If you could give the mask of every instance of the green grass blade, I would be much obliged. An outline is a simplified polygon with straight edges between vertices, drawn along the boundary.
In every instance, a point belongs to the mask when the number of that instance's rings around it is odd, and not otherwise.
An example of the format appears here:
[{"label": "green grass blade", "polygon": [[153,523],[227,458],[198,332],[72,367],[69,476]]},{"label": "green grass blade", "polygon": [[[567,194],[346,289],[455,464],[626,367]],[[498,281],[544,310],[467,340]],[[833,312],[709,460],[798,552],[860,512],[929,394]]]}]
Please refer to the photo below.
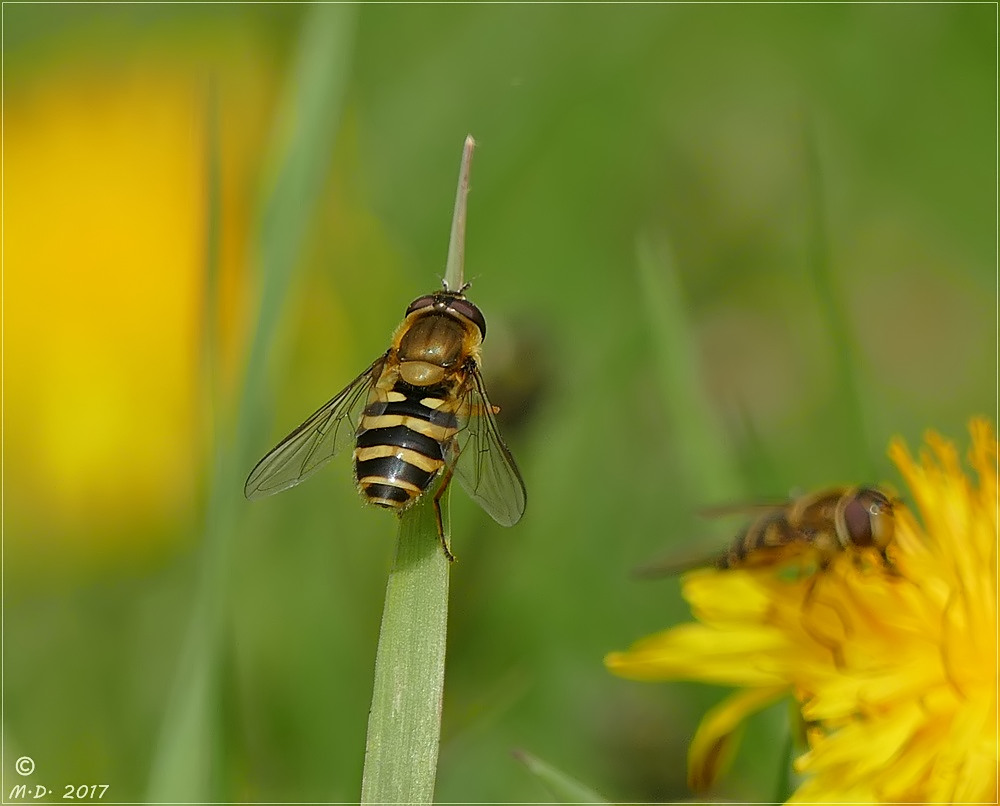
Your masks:
[{"label": "green grass blade", "polygon": [[[212,679],[216,668],[215,630],[217,625],[211,617],[217,608],[209,593],[203,589],[195,606],[196,617],[190,629],[181,653],[173,689],[161,729],[160,740],[153,762],[147,800],[162,801],[168,797],[178,801],[204,800],[212,789],[211,764],[215,731],[209,714],[213,713]],[[207,218],[205,254],[205,286],[201,326],[202,356],[202,398],[210,412],[206,416],[206,426],[210,433],[216,430],[216,390],[213,376],[217,367],[218,347],[215,318],[218,301],[220,206],[220,159],[218,98],[214,83],[210,79],[206,102],[207,180]],[[213,475],[218,479],[217,450]],[[206,550],[213,537],[210,532],[206,537]]]},{"label": "green grass blade", "polygon": [[[376,659],[372,704],[369,719],[361,797],[361,803],[432,803],[440,737],[446,643],[450,562],[444,554],[437,531],[431,490],[401,516],[395,557],[388,581]],[[448,531],[448,491],[441,498],[442,515]]]},{"label": "green grass blade", "polygon": [[554,803],[571,804],[604,804],[610,802],[580,782],[524,750],[516,750],[514,754],[515,758],[523,763],[538,780],[543,783],[554,799]]},{"label": "green grass blade", "polygon": [[258,321],[252,337],[242,398],[243,413],[236,436],[237,454],[242,464],[252,461],[259,446],[253,447],[260,430],[261,399],[266,399],[266,361],[305,235],[324,183],[340,121],[349,73],[356,12],[353,5],[311,4],[303,22],[298,58],[275,137],[275,153],[268,162],[275,167],[271,191],[259,217],[256,255],[261,274],[260,305]]},{"label": "green grass blade", "polygon": [[814,127],[807,122],[803,135],[806,158],[806,179],[808,186],[809,230],[808,237],[809,262],[819,306],[821,319],[826,329],[833,354],[834,366],[834,387],[840,392],[836,406],[843,423],[841,432],[855,442],[854,454],[870,479],[876,479],[876,465],[868,439],[861,391],[862,381],[859,376],[860,360],[857,344],[853,336],[841,293],[835,282],[827,225],[823,170]]},{"label": "green grass blade", "polygon": [[[791,797],[795,790],[793,764],[798,754],[793,733],[790,727],[787,723],[784,727],[785,735],[782,742],[783,746],[783,751],[780,757],[783,762],[779,768],[774,787],[774,803],[784,803]],[[796,709],[790,707],[788,716],[790,721],[793,725],[801,716]]]},{"label": "green grass blade", "polygon": [[[439,746],[447,629],[449,569],[451,559],[440,543],[434,505],[434,493],[441,488],[439,483],[401,516],[395,558],[388,582],[376,659],[372,703],[369,719],[360,803],[432,803]],[[466,210],[474,139],[469,134],[464,143],[446,265],[445,288],[460,292],[463,282]],[[450,543],[449,490],[445,490],[440,503],[446,541]]]},{"label": "green grass blade", "polygon": [[457,291],[463,288],[464,281],[464,253],[467,205],[472,157],[476,141],[468,134],[464,144],[455,203],[444,282],[446,288]]},{"label": "green grass blade", "polygon": [[713,418],[696,357],[696,345],[691,333],[684,299],[669,246],[665,240],[642,236],[637,243],[638,278],[642,298],[645,303],[651,328],[657,376],[661,385],[678,466],[684,467],[691,487],[687,492],[694,494],[704,503],[738,499],[742,489],[733,459],[725,448],[718,422]]},{"label": "green grass blade", "polygon": [[207,403],[204,419],[208,435],[218,432],[219,420],[217,407],[219,391],[217,387],[219,347],[218,313],[220,302],[221,188],[221,159],[219,137],[219,114],[217,85],[214,76],[209,79],[207,95],[207,112],[206,206],[207,216],[204,260],[205,272],[205,283],[200,321],[202,350],[201,361],[201,397]]},{"label": "green grass blade", "polygon": [[[231,551],[236,534],[242,486],[252,453],[252,436],[259,431],[266,389],[265,356],[273,338],[311,215],[319,197],[340,119],[342,101],[348,76],[354,13],[352,6],[316,4],[305,13],[296,66],[285,93],[284,126],[273,145],[274,182],[263,207],[253,250],[261,273],[262,297],[234,429],[220,438],[216,446],[197,594],[191,623],[164,718],[147,791],[149,802],[227,801],[217,779],[221,755],[218,715],[220,711],[221,659],[229,597],[228,577]],[[210,229],[218,226],[218,198],[210,202]],[[210,176],[218,171],[218,148],[210,148],[210,158]],[[209,232],[209,254],[212,261],[217,233]],[[207,274],[209,282],[218,269],[209,264]],[[206,337],[207,349],[212,349],[215,341]]]}]

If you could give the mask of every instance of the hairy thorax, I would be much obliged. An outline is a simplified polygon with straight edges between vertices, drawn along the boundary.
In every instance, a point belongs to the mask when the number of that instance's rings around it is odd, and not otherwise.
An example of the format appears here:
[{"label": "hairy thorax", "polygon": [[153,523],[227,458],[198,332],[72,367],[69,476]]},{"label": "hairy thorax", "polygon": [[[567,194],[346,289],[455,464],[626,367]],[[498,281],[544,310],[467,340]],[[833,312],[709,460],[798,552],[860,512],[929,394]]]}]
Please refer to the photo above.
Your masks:
[{"label": "hairy thorax", "polygon": [[467,335],[465,327],[453,317],[445,315],[425,315],[412,324],[402,337],[398,345],[399,376],[405,382],[414,386],[432,386],[441,383],[462,358]]}]

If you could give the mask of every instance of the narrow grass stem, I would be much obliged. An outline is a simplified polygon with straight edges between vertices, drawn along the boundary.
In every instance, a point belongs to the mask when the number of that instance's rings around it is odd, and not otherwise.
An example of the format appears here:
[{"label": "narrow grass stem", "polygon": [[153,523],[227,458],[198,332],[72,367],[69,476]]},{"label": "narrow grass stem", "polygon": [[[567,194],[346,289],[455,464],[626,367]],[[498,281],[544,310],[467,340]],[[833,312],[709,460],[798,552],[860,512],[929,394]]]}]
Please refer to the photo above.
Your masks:
[{"label": "narrow grass stem", "polygon": [[[774,786],[774,803],[785,803],[791,796],[796,788],[793,784],[793,763],[796,756],[795,736],[793,731],[785,722],[784,729],[784,739],[782,743],[781,765],[778,771]],[[789,709],[789,720],[793,726],[802,718],[797,710],[794,706]]]},{"label": "narrow grass stem", "polygon": [[[441,481],[400,517],[395,559],[388,580],[376,658],[372,703],[369,718],[361,796],[361,803],[432,803],[440,738],[448,610],[449,558],[441,546],[435,514],[435,497],[440,491]],[[465,139],[450,238],[445,285],[450,290],[460,290],[463,284],[465,223],[470,167],[475,142],[470,135]],[[447,488],[439,498],[445,541],[450,542],[450,523]]]},{"label": "narrow grass stem", "polygon": [[[432,803],[439,746],[444,677],[450,563],[441,548],[434,511],[433,492],[429,492],[400,518],[395,558],[389,575],[376,659],[372,704],[369,719],[361,797],[362,804],[387,803]],[[449,534],[448,491],[441,498],[442,519]]]},{"label": "narrow grass stem", "polygon": [[464,251],[467,202],[472,157],[476,142],[470,134],[465,139],[456,196],[444,282],[446,288],[457,291],[461,289],[464,282]]},{"label": "narrow grass stem", "polygon": [[522,750],[514,750],[513,755],[519,761],[544,785],[549,792],[553,803],[570,804],[601,804],[610,803],[607,799],[576,779],[529,753]]}]

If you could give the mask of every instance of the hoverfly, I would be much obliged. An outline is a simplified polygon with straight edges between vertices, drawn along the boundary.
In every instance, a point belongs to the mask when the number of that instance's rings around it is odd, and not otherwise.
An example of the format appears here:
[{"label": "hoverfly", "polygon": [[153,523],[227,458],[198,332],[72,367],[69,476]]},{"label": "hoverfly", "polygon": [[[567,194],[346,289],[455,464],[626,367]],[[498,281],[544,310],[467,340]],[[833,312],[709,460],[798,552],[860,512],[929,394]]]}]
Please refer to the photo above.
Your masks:
[{"label": "hoverfly", "polygon": [[780,567],[794,557],[814,556],[818,572],[825,570],[839,553],[850,552],[858,559],[864,552],[875,551],[887,569],[895,568],[887,552],[895,533],[894,506],[899,502],[872,485],[833,488],[794,498],[785,502],[753,507],[720,507],[707,511],[711,515],[723,515],[751,509],[759,511],[758,517],[739,533],[724,553],[706,558],[653,562],[637,571],[640,576],[658,576],[674,574],[700,567],[714,567],[721,570],[740,568]]},{"label": "hoverfly", "polygon": [[283,491],[305,480],[352,442],[355,477],[359,492],[369,503],[401,513],[419,499],[442,476],[434,501],[438,530],[447,557],[453,559],[444,537],[439,500],[454,474],[468,494],[499,524],[510,527],[519,521],[525,509],[526,494],[521,475],[499,432],[495,416],[499,409],[490,404],[480,370],[480,348],[487,330],[483,314],[464,294],[467,284],[454,292],[445,286],[442,291],[418,297],[408,306],[403,320],[394,333],[389,349],[335,396],[286,437],[255,466],[245,484],[245,496],[252,500]]}]

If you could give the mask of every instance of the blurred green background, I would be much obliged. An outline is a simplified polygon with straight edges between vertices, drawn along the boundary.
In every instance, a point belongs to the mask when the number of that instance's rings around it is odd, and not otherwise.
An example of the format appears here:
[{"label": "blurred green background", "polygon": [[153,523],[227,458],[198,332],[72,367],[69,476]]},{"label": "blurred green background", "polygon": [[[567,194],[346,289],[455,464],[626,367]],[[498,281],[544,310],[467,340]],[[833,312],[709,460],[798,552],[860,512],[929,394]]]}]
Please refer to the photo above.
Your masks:
[{"label": "blurred green background", "polygon": [[[105,800],[350,801],[358,797],[378,624],[396,525],[391,516],[360,505],[345,456],[303,487],[251,506],[241,498],[244,475],[273,444],[381,353],[410,299],[435,288],[442,276],[462,138],[475,135],[466,274],[489,322],[484,371],[530,493],[526,519],[508,532],[455,491],[451,618],[438,801],[543,801],[549,794],[510,754],[526,749],[615,800],[684,799],[685,750],[700,716],[723,692],[703,686],[638,684],[610,677],[601,656],[688,616],[676,582],[634,583],[629,570],[670,547],[723,538],[736,527],[698,519],[700,506],[833,483],[899,480],[883,454],[893,434],[914,444],[927,427],[963,441],[968,416],[996,411],[996,8],[989,5],[216,5],[4,5],[4,785],[45,783],[59,799],[66,784],[111,784]],[[759,716],[720,795],[748,801],[772,798],[786,752],[781,709]],[[32,779],[12,773],[19,755],[36,760]]]}]

